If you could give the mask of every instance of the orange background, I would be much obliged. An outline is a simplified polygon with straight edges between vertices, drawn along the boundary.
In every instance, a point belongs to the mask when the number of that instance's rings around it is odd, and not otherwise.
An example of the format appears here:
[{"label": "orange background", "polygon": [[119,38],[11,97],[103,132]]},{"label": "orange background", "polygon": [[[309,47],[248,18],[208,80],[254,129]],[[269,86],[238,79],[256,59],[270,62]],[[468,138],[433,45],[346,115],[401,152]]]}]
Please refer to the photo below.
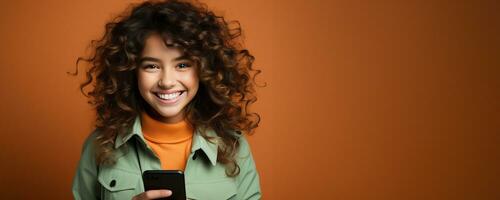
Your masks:
[{"label": "orange background", "polygon": [[[255,135],[249,137],[260,174],[264,199],[500,199],[500,108],[499,49],[500,7],[497,1],[312,1],[258,0],[250,1],[210,0],[205,2],[218,13],[240,21],[244,31],[247,46],[256,57],[256,66],[264,72],[258,79],[259,83],[267,82],[268,86],[259,90],[259,100],[253,108],[262,115],[262,122]],[[72,182],[83,140],[92,128],[93,111],[77,88],[82,79],[66,75],[66,71],[73,71],[76,58],[87,54],[89,41],[101,36],[105,22],[117,15],[130,2],[121,0],[93,1],[33,0],[0,1],[0,93],[1,97],[0,182],[0,199],[70,199]]]}]

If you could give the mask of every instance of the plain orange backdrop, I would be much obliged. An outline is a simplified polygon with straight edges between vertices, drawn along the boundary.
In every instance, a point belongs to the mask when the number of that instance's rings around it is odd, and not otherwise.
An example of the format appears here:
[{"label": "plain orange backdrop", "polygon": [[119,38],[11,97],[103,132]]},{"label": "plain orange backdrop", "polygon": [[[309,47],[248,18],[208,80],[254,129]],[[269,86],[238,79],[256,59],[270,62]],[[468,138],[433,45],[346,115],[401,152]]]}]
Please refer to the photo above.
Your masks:
[{"label": "plain orange backdrop", "polygon": [[[252,108],[262,116],[261,124],[254,135],[249,138],[260,175],[264,199],[271,199],[500,199],[500,124],[499,87],[500,18],[498,1],[335,1],[311,0],[307,1],[265,0],[242,1],[226,0],[206,0],[207,6],[230,19],[239,20],[244,31],[245,45],[256,57],[255,67],[264,71],[256,80],[268,86],[258,90],[259,101]],[[133,1],[115,0],[48,0],[42,1],[26,0],[6,1],[0,1],[0,132],[0,199],[71,199],[71,184],[80,153],[82,142],[92,129],[93,111],[77,88],[83,77],[67,76],[66,71],[73,71],[77,57],[89,54],[88,42],[101,36],[105,23],[117,15]]]}]

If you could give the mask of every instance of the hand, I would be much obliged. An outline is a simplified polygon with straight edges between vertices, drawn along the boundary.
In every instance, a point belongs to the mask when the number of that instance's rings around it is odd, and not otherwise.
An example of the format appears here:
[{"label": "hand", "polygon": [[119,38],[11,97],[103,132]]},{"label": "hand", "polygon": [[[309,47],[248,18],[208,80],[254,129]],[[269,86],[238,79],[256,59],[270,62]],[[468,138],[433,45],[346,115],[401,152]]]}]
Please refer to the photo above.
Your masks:
[{"label": "hand", "polygon": [[145,192],[144,192],[133,197],[132,200],[143,200],[156,199],[166,197],[168,197],[172,195],[172,192],[169,190],[150,190]]}]

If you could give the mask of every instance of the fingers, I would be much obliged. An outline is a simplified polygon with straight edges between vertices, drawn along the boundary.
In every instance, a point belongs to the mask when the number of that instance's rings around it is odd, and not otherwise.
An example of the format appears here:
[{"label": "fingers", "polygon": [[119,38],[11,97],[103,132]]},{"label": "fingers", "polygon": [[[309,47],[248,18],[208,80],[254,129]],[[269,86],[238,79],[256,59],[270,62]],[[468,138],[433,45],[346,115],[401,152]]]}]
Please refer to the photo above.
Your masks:
[{"label": "fingers", "polygon": [[172,195],[172,192],[169,190],[151,190],[144,192],[138,195],[133,197],[132,200],[143,200],[156,199],[164,197],[168,197]]}]

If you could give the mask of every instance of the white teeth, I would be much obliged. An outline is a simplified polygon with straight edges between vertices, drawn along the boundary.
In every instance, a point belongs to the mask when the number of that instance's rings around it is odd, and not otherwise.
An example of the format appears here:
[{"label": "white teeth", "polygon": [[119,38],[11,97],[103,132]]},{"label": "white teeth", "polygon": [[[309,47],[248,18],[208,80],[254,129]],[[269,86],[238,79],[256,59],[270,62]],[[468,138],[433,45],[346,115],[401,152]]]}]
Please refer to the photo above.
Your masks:
[{"label": "white teeth", "polygon": [[162,99],[169,100],[173,99],[177,97],[182,93],[180,92],[175,92],[177,93],[166,94],[162,94],[158,93],[158,96]]}]

